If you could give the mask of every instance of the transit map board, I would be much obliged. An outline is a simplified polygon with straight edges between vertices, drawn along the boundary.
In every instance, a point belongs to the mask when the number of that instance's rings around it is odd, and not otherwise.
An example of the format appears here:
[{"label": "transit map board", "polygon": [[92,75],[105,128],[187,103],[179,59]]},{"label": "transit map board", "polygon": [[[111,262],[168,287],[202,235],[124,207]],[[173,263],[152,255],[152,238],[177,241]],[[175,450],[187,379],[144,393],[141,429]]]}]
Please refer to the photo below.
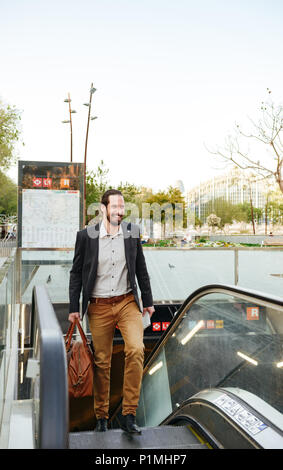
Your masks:
[{"label": "transit map board", "polygon": [[18,246],[24,248],[74,248],[77,231],[82,228],[83,194],[83,164],[77,163],[55,162],[19,161],[18,207],[19,221]]}]

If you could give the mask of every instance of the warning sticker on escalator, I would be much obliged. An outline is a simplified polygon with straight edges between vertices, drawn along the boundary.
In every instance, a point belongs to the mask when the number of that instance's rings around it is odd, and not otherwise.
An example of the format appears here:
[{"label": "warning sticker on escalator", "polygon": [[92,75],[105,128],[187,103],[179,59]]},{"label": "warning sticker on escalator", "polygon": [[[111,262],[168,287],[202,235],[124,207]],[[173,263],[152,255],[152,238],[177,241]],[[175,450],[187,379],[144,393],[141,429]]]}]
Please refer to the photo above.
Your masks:
[{"label": "warning sticker on escalator", "polygon": [[267,428],[268,426],[235,400],[234,400],[224,393],[213,402],[216,404],[222,409],[244,428],[244,429],[248,431],[253,435],[257,434]]}]

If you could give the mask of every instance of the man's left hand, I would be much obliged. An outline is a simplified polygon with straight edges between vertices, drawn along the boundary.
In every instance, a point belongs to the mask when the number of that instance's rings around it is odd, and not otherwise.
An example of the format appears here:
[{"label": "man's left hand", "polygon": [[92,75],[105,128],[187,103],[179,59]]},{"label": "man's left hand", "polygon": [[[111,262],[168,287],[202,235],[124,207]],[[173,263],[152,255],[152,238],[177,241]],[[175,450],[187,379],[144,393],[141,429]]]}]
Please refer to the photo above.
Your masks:
[{"label": "man's left hand", "polygon": [[152,306],[144,308],[143,307],[143,312],[142,316],[143,316],[147,313],[145,312],[148,312],[150,317],[152,316],[155,311],[154,307]]}]

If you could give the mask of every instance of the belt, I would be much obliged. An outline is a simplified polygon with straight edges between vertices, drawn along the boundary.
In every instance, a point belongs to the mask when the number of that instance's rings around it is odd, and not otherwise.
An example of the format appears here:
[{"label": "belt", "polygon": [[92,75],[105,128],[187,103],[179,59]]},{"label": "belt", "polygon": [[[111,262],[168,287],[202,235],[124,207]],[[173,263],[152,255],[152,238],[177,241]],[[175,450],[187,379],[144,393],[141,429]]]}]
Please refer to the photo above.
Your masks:
[{"label": "belt", "polygon": [[91,297],[90,299],[90,303],[110,304],[118,302],[133,294],[132,292],[128,292],[130,293],[119,295],[121,296],[116,296],[107,298],[103,298],[97,297],[98,298]]}]

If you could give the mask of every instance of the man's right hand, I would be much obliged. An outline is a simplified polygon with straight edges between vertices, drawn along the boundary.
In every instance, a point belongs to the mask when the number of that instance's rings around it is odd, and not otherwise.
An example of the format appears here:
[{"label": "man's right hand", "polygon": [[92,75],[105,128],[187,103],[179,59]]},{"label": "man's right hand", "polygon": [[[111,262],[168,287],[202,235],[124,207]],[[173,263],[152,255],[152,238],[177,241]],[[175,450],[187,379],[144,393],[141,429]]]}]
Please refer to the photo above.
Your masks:
[{"label": "man's right hand", "polygon": [[73,323],[77,317],[78,320],[80,320],[80,313],[78,312],[73,312],[75,313],[70,313],[68,319],[69,321]]}]

